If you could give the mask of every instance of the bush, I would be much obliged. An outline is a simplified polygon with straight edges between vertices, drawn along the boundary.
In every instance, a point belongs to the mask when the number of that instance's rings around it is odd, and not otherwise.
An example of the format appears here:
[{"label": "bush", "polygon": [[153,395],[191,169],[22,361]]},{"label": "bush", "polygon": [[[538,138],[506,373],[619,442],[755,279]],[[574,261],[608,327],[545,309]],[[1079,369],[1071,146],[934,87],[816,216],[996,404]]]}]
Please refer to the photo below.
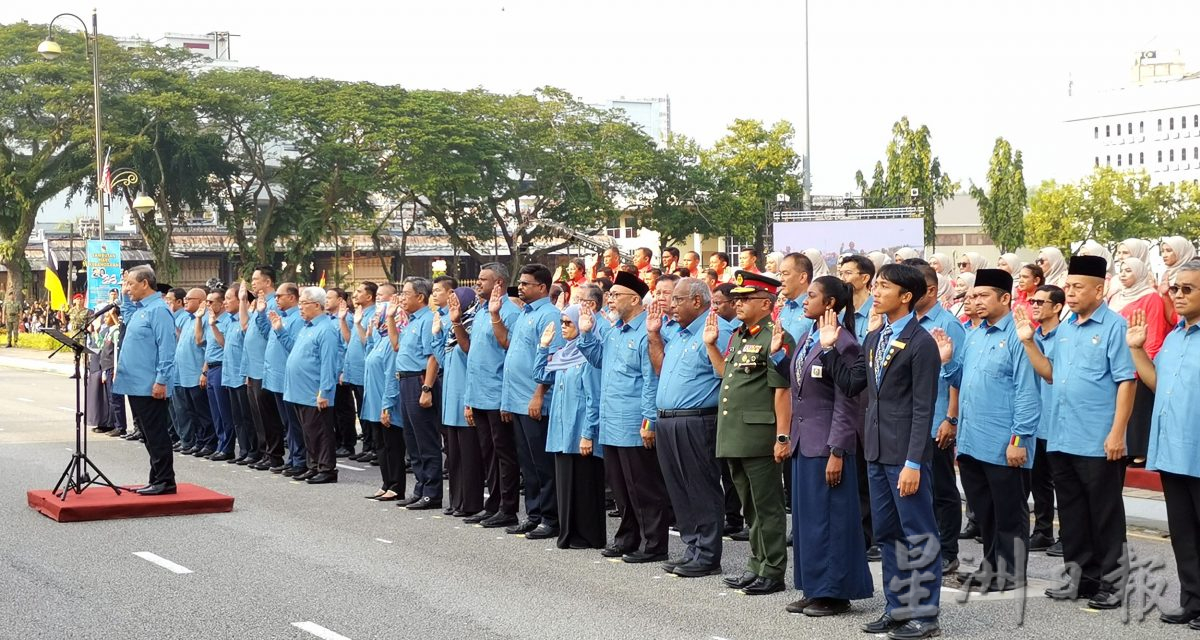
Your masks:
[{"label": "bush", "polygon": [[17,346],[21,348],[49,351],[57,349],[60,343],[50,336],[38,333],[36,334],[22,333],[18,335]]}]

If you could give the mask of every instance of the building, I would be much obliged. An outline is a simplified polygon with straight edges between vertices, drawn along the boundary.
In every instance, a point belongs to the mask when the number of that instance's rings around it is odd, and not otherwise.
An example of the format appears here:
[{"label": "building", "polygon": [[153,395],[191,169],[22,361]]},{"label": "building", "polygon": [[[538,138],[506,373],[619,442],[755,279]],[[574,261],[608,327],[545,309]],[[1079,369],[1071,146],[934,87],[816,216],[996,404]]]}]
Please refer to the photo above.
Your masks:
[{"label": "building", "polygon": [[618,99],[595,103],[591,106],[601,109],[612,109],[622,111],[631,122],[642,129],[647,135],[660,144],[664,144],[671,134],[671,115],[670,98],[629,99],[622,97]]},{"label": "building", "polygon": [[232,57],[232,39],[239,36],[226,31],[214,31],[202,35],[194,34],[164,33],[161,37],[154,38],[132,37],[116,37],[119,46],[130,48],[145,46],[179,48],[186,49],[193,53],[208,59],[213,66],[236,66],[236,59]]},{"label": "building", "polygon": [[1141,51],[1132,68],[1132,83],[1119,89],[1084,95],[1072,95],[1068,100],[1065,124],[1070,148],[1074,150],[1072,165],[1082,174],[1095,167],[1106,166],[1124,170],[1146,171],[1153,184],[1175,185],[1185,181],[1200,181],[1200,73],[1187,73],[1178,52],[1160,51]]}]

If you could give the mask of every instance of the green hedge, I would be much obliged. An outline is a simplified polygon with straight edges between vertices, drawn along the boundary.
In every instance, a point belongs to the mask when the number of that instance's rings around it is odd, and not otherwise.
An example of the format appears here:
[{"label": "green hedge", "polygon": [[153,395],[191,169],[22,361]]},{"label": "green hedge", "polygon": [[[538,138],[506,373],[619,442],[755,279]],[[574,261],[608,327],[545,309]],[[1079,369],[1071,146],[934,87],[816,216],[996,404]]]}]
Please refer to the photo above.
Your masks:
[{"label": "green hedge", "polygon": [[60,346],[58,342],[50,336],[42,334],[32,334],[22,333],[18,335],[17,346],[21,348],[35,349],[38,350],[52,351]]}]

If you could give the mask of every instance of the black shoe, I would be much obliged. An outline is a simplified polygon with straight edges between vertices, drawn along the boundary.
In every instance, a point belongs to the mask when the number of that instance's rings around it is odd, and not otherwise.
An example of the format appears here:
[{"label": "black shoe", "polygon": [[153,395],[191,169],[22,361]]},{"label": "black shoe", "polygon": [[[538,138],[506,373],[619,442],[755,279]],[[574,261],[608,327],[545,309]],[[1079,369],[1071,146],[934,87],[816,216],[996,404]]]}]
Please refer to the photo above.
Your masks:
[{"label": "black shoe", "polygon": [[181,451],[183,449],[183,445],[181,443],[177,442],[172,444],[172,451],[177,453]]},{"label": "black shoe", "polygon": [[192,455],[195,457],[205,458],[211,456],[216,452],[211,448],[205,447],[195,451]]},{"label": "black shoe", "polygon": [[685,578],[702,577],[721,574],[722,570],[719,565],[704,565],[694,561],[676,566],[672,572],[676,575]]},{"label": "black shoe", "polygon": [[110,437],[114,437],[123,438],[126,434],[126,430],[114,429],[105,434]]},{"label": "black shoe", "polygon": [[1200,630],[1200,617],[1192,620],[1188,625],[1189,629],[1196,630]]},{"label": "black shoe", "polygon": [[943,558],[942,563],[942,575],[946,576],[954,574],[960,566],[958,558],[951,558],[949,559]]},{"label": "black shoe", "polygon": [[335,449],[335,457],[342,458],[349,457],[353,452],[352,450],[342,447]]},{"label": "black shoe", "polygon": [[285,464],[281,463],[274,466],[268,467],[269,471],[274,474],[281,474],[291,468]]},{"label": "black shoe", "polygon": [[325,472],[320,472],[306,479],[306,483],[311,485],[332,483],[336,483],[338,479],[338,475],[336,471],[329,471]]},{"label": "black shoe", "polygon": [[235,460],[234,463],[240,466],[249,466],[256,463],[259,459],[251,456],[247,456],[240,459]]},{"label": "black shoe", "polygon": [[840,615],[850,610],[851,604],[849,600],[829,598],[818,598],[810,605],[802,610],[803,614],[810,617],[823,617]]},{"label": "black shoe", "polygon": [[91,429],[92,432],[98,434],[103,434],[107,433],[112,430],[110,427],[104,426],[97,426]]},{"label": "black shoe", "polygon": [[397,506],[402,508],[415,503],[419,501],[421,497],[417,495],[414,495],[397,500]]},{"label": "black shoe", "polygon": [[626,552],[614,544],[605,547],[599,552],[603,557],[610,558],[618,558],[624,555]]},{"label": "black shoe", "polygon": [[490,513],[486,511],[464,518],[463,522],[470,525],[479,524],[497,514],[494,513]]},{"label": "black shoe", "polygon": [[225,462],[233,459],[235,457],[231,454],[226,452],[217,452],[209,458],[211,461],[218,462]]},{"label": "black shoe", "polygon": [[905,625],[905,622],[896,620],[887,613],[884,613],[881,617],[874,621],[861,626],[861,630],[866,633],[875,634],[879,634],[888,633]]},{"label": "black shoe", "polygon": [[728,576],[722,579],[722,582],[731,589],[741,589],[753,583],[760,577],[754,573],[746,570],[745,572],[736,577],[732,576]]},{"label": "black shoe", "polygon": [[493,528],[508,527],[516,524],[519,522],[516,515],[499,512],[480,521],[479,524],[484,528]]},{"label": "black shoe", "polygon": [[1064,555],[1063,549],[1062,545],[1061,540],[1058,540],[1046,550],[1046,555],[1050,557],[1063,557]]},{"label": "black shoe", "polygon": [[355,461],[360,461],[362,457],[366,456],[368,454],[367,450],[359,453],[349,455],[347,459]]},{"label": "black shoe", "polygon": [[268,461],[264,459],[260,459],[259,461],[250,463],[247,464],[247,468],[254,470],[267,470],[271,467]]},{"label": "black shoe", "polygon": [[612,518],[618,518],[622,515],[619,509],[612,509],[607,512],[607,517]]},{"label": "black shoe", "polygon": [[291,477],[293,481],[306,481],[316,476],[319,472],[314,469],[306,469],[301,472]]},{"label": "black shoe", "polygon": [[890,631],[887,637],[891,640],[921,640],[928,638],[936,637],[941,635],[940,627],[937,621],[927,622],[915,620],[910,620],[903,625]]},{"label": "black shoe", "polygon": [[1120,608],[1124,601],[1122,594],[1105,591],[1101,591],[1088,600],[1087,604],[1088,608],[1100,610],[1110,610]]},{"label": "black shoe", "polygon": [[668,573],[672,573],[676,567],[686,564],[688,562],[683,556],[674,558],[670,558],[662,563],[662,569]]},{"label": "black shoe", "polygon": [[504,529],[505,533],[511,535],[523,535],[537,528],[538,524],[529,520],[525,520]]},{"label": "black shoe", "polygon": [[417,501],[405,506],[406,509],[411,510],[424,510],[437,509],[442,507],[442,503],[441,500],[434,500],[428,497],[422,497]]},{"label": "black shoe", "polygon": [[880,545],[873,545],[866,550],[866,557],[869,562],[880,562],[882,559],[882,551]]},{"label": "black shoe", "polygon": [[134,493],[145,496],[150,496],[176,494],[177,489],[175,484],[158,483],[148,485],[134,491]]},{"label": "black shoe", "polygon": [[973,522],[968,522],[967,526],[959,533],[958,538],[961,540],[973,539],[980,536],[981,532],[977,524]]},{"label": "black shoe", "polygon": [[635,564],[655,562],[662,562],[668,559],[667,553],[653,553],[637,550],[621,555],[621,560],[626,563]]},{"label": "black shoe", "polygon": [[1028,550],[1032,552],[1036,552],[1047,551],[1054,543],[1054,539],[1039,533],[1031,536],[1029,542]]},{"label": "black shoe", "polygon": [[1163,623],[1177,625],[1187,624],[1192,621],[1200,618],[1200,613],[1194,612],[1181,611],[1177,613],[1160,613],[1160,619]]},{"label": "black shoe", "polygon": [[805,609],[815,603],[815,599],[804,597],[797,601],[788,604],[785,609],[788,613],[797,614],[803,613]]},{"label": "black shoe", "polygon": [[135,430],[131,432],[121,436],[123,440],[124,439],[129,441],[136,440],[142,437],[141,430]]},{"label": "black shoe", "polygon": [[1090,599],[1098,594],[1096,591],[1087,590],[1083,587],[1076,587],[1068,583],[1064,586],[1047,588],[1043,593],[1048,597],[1055,600],[1073,600],[1081,598],[1086,598]]},{"label": "black shoe", "polygon": [[308,469],[301,467],[293,467],[289,466],[282,471],[282,475],[285,477],[293,477],[305,472]]},{"label": "black shoe", "polygon": [[450,515],[457,518],[467,518],[465,517],[470,516],[475,512],[471,511],[460,510],[456,509]]},{"label": "black shoe", "polygon": [[731,535],[740,531],[744,528],[744,523],[740,523],[726,522],[723,528],[723,535],[731,536]]},{"label": "black shoe", "polygon": [[242,465],[246,464],[246,459],[244,456],[240,457],[235,457],[231,456],[229,460],[225,461],[229,464],[233,464],[235,465],[242,464]]},{"label": "black shoe", "polygon": [[729,535],[729,538],[734,541],[744,542],[748,542],[750,534],[748,528],[743,528],[742,530]]},{"label": "black shoe", "polygon": [[557,529],[543,523],[538,525],[535,529],[526,533],[525,536],[528,539],[540,539],[557,538],[559,532]]},{"label": "black shoe", "polygon": [[767,595],[783,591],[785,587],[783,580],[760,577],[740,590],[746,595]]},{"label": "black shoe", "polygon": [[452,507],[446,507],[443,511],[443,515],[450,516],[454,513],[455,509]]},{"label": "black shoe", "polygon": [[176,451],[181,455],[191,455],[194,450],[195,450],[194,446],[182,446],[181,444],[181,448]]}]

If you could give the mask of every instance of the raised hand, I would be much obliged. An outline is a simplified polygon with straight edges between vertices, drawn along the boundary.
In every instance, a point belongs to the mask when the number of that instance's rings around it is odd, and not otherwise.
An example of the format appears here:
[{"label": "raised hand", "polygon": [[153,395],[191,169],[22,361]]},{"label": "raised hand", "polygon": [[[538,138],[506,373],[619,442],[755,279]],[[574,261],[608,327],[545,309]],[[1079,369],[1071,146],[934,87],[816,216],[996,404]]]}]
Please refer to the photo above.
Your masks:
[{"label": "raised hand", "polygon": [[784,343],[784,331],[781,323],[776,322],[772,331],[772,337],[770,347],[770,352],[773,354],[783,349]]},{"label": "raised hand", "polygon": [[1033,325],[1026,308],[1018,305],[1014,307],[1012,312],[1013,320],[1018,338],[1023,342],[1027,342],[1033,340],[1035,332]]},{"label": "raised hand", "polygon": [[540,343],[541,347],[548,348],[553,341],[556,331],[556,323],[548,323],[542,333],[540,339]]},{"label": "raised hand", "polygon": [[457,324],[461,321],[462,311],[460,302],[457,295],[452,295],[448,297],[447,306],[449,319],[453,324]]},{"label": "raised hand", "polygon": [[649,306],[645,325],[648,332],[655,333],[659,333],[663,323],[663,318],[662,307],[658,300],[654,300]]},{"label": "raised hand", "polygon": [[261,313],[266,309],[266,296],[258,296],[255,301],[255,311]]},{"label": "raised hand", "polygon": [[353,320],[355,324],[361,326],[361,322],[363,315],[364,311],[362,305],[356,307],[354,313]]},{"label": "raised hand", "polygon": [[431,327],[433,335],[438,335],[442,332],[442,328],[441,313],[437,311],[434,311],[432,320]]},{"label": "raised hand", "polygon": [[715,346],[720,334],[720,329],[718,323],[718,317],[716,312],[710,312],[706,320],[702,338],[705,344]]},{"label": "raised hand", "polygon": [[930,332],[938,346],[939,355],[943,364],[948,363],[953,357],[954,349],[954,345],[952,340],[943,328],[935,328]]},{"label": "raised hand", "polygon": [[819,339],[823,349],[832,349],[836,344],[842,328],[836,313],[832,308],[827,309],[823,317],[819,319],[818,325],[819,331]]},{"label": "raised hand", "polygon": [[242,302],[248,302],[249,292],[247,287],[244,281],[239,283],[238,299]]},{"label": "raised hand", "polygon": [[277,312],[272,311],[268,313],[268,319],[270,322],[272,328],[277,331],[283,329],[283,322],[282,318]]},{"label": "raised hand", "polygon": [[579,323],[579,330],[584,333],[589,333],[595,328],[595,318],[594,311],[587,307],[581,308]]},{"label": "raised hand", "polygon": [[501,309],[504,297],[506,294],[505,289],[498,284],[493,287],[488,304],[489,313],[494,315],[499,313]]},{"label": "raised hand", "polygon": [[349,308],[347,303],[344,299],[340,304],[337,313],[337,315],[340,320],[344,320],[349,314]]},{"label": "raised hand", "polygon": [[1128,326],[1126,334],[1126,341],[1128,346],[1132,349],[1139,349],[1143,348],[1146,341],[1147,333],[1146,316],[1144,310],[1136,310],[1128,320]]}]

